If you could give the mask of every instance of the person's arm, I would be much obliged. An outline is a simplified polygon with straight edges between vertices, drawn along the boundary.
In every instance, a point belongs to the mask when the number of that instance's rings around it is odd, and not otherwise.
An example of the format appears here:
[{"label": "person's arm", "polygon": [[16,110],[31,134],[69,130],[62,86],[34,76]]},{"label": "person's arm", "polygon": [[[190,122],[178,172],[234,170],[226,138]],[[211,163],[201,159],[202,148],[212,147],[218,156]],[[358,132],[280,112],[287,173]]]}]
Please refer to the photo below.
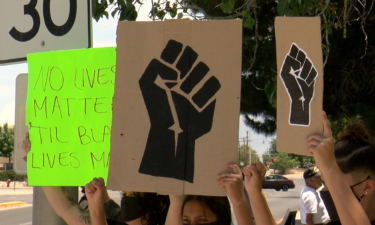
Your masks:
[{"label": "person's arm", "polygon": [[244,168],[245,182],[245,187],[250,199],[250,203],[253,213],[255,220],[256,225],[277,225],[272,215],[262,190],[262,185],[264,177],[266,173],[266,168],[261,162],[256,162]]},{"label": "person's arm", "polygon": [[252,225],[253,223],[252,217],[250,211],[244,192],[243,187],[243,178],[242,173],[239,168],[236,164],[231,164],[226,167],[232,169],[234,173],[226,173],[218,175],[217,178],[218,179],[217,183],[221,188],[225,188],[228,196],[233,206],[233,209],[238,225]]},{"label": "person's arm", "polygon": [[167,215],[165,225],[182,225],[181,209],[182,207],[183,201],[185,197],[184,195],[169,195],[170,203],[170,204]]},{"label": "person's arm", "polygon": [[88,211],[83,210],[64,187],[50,187],[44,186],[46,187],[42,187],[44,193],[52,208],[53,208],[57,215],[61,217],[67,224],[72,225],[87,225],[91,224],[90,216]]},{"label": "person's arm", "polygon": [[314,225],[313,216],[315,215],[311,213],[307,213],[306,216],[306,224],[309,225]]},{"label": "person's arm", "polygon": [[324,175],[325,185],[326,183],[336,207],[340,220],[343,225],[370,225],[370,222],[364,210],[352,192],[349,186],[345,181],[341,172],[336,162],[334,152],[334,143],[328,119],[326,113],[322,111],[323,126],[324,130],[323,134],[314,134],[306,138],[307,146],[307,151],[314,156],[316,164]]},{"label": "person's arm", "polygon": [[103,182],[99,182],[99,180],[95,178],[93,178],[93,180],[85,186],[85,191],[87,198],[89,206],[89,211],[92,225],[107,225],[104,209],[103,202],[103,196],[105,191],[103,186],[104,182],[102,178],[98,178]]}]

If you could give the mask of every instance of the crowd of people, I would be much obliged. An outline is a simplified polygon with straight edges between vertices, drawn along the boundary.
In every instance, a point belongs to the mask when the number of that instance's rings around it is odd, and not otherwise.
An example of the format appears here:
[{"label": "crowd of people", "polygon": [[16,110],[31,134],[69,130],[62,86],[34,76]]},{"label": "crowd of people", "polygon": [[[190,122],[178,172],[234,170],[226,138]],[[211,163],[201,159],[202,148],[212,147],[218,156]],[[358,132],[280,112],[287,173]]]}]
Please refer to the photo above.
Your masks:
[{"label": "crowd of people", "polygon": [[[242,170],[235,164],[226,165],[233,172],[217,175],[216,180],[219,187],[225,189],[228,197],[171,195],[167,196],[150,193],[124,192],[120,206],[110,199],[102,178],[95,178],[85,186],[85,197],[89,207],[83,207],[74,200],[64,187],[43,187],[44,192],[54,211],[69,224],[82,224],[103,225],[107,224],[152,225],[162,224],[169,225],[189,224],[230,225],[232,222],[230,200],[238,225],[276,225],[262,190],[262,184],[267,169],[260,161],[247,166]],[[339,134],[338,139],[335,143],[326,114],[322,112],[323,127],[324,131],[320,134],[312,134],[306,138],[306,150],[315,158],[316,166],[306,170],[303,176],[306,184],[301,193],[300,205],[301,223],[310,225],[314,224],[375,225],[375,198],[374,194],[375,184],[375,147],[368,142],[369,136],[363,124],[357,122],[348,125],[343,133]],[[30,144],[27,137],[23,144],[25,151],[30,150]]]}]

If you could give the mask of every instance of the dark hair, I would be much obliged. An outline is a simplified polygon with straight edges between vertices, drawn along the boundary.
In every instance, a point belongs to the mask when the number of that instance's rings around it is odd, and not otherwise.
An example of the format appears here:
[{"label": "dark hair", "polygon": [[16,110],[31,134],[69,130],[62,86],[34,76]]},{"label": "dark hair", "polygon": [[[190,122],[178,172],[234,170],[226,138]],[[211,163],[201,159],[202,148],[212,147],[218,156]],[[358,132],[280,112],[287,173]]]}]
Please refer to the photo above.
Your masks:
[{"label": "dark hair", "polygon": [[342,172],[346,174],[353,172],[366,173],[370,173],[375,174],[375,164],[373,161],[375,158],[375,147],[368,142],[369,138],[369,134],[364,125],[360,121],[356,121],[348,125],[347,125],[344,131],[338,134],[338,140],[334,145],[336,161]]},{"label": "dark hair", "polygon": [[[151,193],[133,192],[133,197],[129,197],[126,200],[126,196],[123,197],[121,206],[124,217],[125,210],[132,211],[129,213],[136,213],[141,215],[141,222],[146,221],[148,225],[161,225],[165,223],[166,218],[170,202],[168,196],[164,195],[158,195],[155,193]],[[136,201],[130,201],[130,206],[124,202],[130,199],[136,199]],[[139,213],[135,212],[137,211],[142,211]],[[130,207],[128,209],[125,207]]]},{"label": "dark hair", "polygon": [[196,200],[202,204],[203,204],[209,208],[217,217],[217,221],[219,225],[230,225],[231,223],[231,211],[229,202],[227,197],[204,196],[191,195],[187,195],[184,200],[183,203],[181,210],[181,216],[183,215],[183,211],[186,203],[193,200]]}]

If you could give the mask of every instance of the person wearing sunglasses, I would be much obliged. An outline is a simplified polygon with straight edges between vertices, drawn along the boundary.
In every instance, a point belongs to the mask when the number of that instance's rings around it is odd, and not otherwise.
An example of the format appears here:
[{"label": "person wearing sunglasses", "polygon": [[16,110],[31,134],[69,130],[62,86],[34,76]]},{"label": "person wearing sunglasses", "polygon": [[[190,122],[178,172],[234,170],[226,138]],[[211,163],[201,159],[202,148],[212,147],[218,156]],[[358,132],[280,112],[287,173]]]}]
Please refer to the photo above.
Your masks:
[{"label": "person wearing sunglasses", "polygon": [[300,209],[301,223],[304,224],[310,225],[323,224],[327,224],[330,220],[327,210],[321,198],[319,190],[322,186],[321,174],[318,167],[314,166],[305,170],[303,176],[306,184],[302,190],[300,196]]},{"label": "person wearing sunglasses", "polygon": [[368,142],[369,135],[363,124],[357,122],[350,124],[346,127],[344,132],[338,135],[338,141],[334,143],[329,123],[325,112],[322,112],[323,127],[324,129],[323,134],[313,134],[306,138],[307,146],[307,151],[314,156],[317,165],[324,175],[325,179],[325,183],[328,187],[339,216],[341,224],[346,225],[360,224],[363,225],[375,224],[375,195],[374,191],[375,187],[375,147]]}]

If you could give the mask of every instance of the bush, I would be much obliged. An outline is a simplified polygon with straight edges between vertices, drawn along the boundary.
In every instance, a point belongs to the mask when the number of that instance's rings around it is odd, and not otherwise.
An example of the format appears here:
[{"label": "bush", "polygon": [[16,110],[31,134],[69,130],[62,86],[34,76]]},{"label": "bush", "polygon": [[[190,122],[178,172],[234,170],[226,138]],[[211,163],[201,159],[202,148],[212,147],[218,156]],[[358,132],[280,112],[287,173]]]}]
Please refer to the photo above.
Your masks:
[{"label": "bush", "polygon": [[6,170],[8,171],[0,172],[0,181],[7,181],[5,180],[10,179],[12,181],[25,181],[27,179],[27,175],[18,175],[12,170]]}]

